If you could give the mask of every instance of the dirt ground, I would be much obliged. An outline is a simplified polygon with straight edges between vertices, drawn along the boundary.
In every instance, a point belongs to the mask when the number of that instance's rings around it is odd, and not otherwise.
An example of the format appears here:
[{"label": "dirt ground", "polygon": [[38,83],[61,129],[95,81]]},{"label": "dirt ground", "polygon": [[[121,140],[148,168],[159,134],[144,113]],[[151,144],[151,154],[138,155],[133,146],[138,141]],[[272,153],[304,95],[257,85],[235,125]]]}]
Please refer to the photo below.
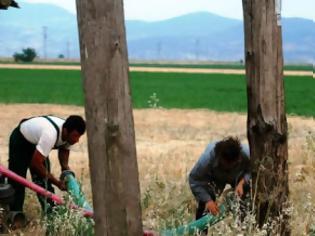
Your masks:
[{"label": "dirt ground", "polygon": [[[168,179],[176,181],[180,179],[185,180],[187,174],[204,149],[208,142],[230,135],[240,137],[241,141],[246,142],[246,115],[237,113],[221,113],[204,110],[151,109],[135,110],[134,114],[138,160],[141,188],[145,189],[154,176],[163,176]],[[308,144],[309,137],[315,137],[315,118],[288,117],[289,129],[289,158],[290,188],[292,201],[302,201],[308,193],[314,201],[315,199],[314,183],[315,179],[315,165],[314,154]],[[0,104],[0,163],[7,167],[8,143],[10,133],[22,118],[46,114],[53,114],[65,118],[71,114],[78,114],[84,116],[84,111],[83,107],[54,105],[26,104],[10,105]],[[87,140],[85,135],[80,142],[73,150],[70,157],[70,165],[82,182],[84,190],[89,200],[91,198],[91,192],[88,167]],[[54,174],[59,177],[60,171],[55,150],[50,157]],[[31,204],[37,204],[36,200],[32,201],[25,206],[29,209],[35,207]]]},{"label": "dirt ground", "polygon": [[[161,67],[129,67],[130,71],[149,72],[163,72],[186,73],[195,73],[218,74],[245,74],[245,70],[239,69],[222,69],[200,68],[173,68],[169,67],[165,68]],[[32,65],[26,64],[28,65],[18,64],[0,64],[0,68],[6,68],[29,69],[43,69],[66,70],[79,70],[82,68],[77,65]],[[311,71],[295,71],[291,70],[289,71],[284,71],[284,75],[295,76],[305,76],[314,77],[314,73]]]}]

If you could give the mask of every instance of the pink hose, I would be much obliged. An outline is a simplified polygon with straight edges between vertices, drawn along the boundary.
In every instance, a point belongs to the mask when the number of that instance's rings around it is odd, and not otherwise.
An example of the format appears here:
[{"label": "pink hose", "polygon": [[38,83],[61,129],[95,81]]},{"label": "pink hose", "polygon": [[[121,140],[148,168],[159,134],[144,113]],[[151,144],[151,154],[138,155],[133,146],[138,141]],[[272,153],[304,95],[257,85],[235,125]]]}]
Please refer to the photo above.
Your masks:
[{"label": "pink hose", "polygon": [[[52,193],[41,187],[29,181],[25,178],[20,176],[4,167],[5,166],[0,165],[0,173],[9,178],[27,187],[41,195],[48,198],[52,199],[56,204],[60,205],[64,204],[64,202],[62,198],[57,195]],[[88,210],[82,209],[83,211],[83,215],[88,217],[92,217],[93,216],[93,212]],[[78,206],[77,206],[73,204],[69,206],[72,208],[77,209],[78,209]]]},{"label": "pink hose", "polygon": [[[51,199],[56,203],[59,205],[65,204],[61,197],[55,194],[50,192],[39,186],[29,181],[25,178],[20,176],[4,167],[5,166],[0,165],[0,173],[9,178],[27,187],[41,195]],[[82,209],[83,213],[84,216],[89,217],[93,217],[93,211],[85,210],[87,209]],[[144,231],[144,236],[151,236],[155,235],[153,232],[149,231]],[[72,208],[77,209],[79,207],[73,204],[74,205],[69,206]]]}]

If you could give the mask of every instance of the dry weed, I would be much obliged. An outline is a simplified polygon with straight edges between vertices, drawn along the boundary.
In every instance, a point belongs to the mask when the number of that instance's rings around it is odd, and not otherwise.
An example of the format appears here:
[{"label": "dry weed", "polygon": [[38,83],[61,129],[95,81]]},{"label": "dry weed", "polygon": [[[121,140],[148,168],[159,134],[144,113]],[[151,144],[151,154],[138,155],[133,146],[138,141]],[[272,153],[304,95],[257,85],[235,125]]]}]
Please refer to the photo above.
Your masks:
[{"label": "dry weed", "polygon": [[[187,184],[187,176],[190,170],[203,151],[208,142],[230,135],[239,136],[242,141],[246,142],[246,115],[234,113],[218,113],[205,110],[148,109],[134,111],[139,171],[143,212],[143,220],[145,228],[154,229],[175,226],[194,219],[195,202]],[[315,132],[315,122],[313,118],[289,117],[289,179],[292,219],[291,217],[292,235],[307,235],[308,231],[314,229],[315,183],[315,146],[314,142]],[[1,164],[7,165],[7,144],[10,132],[18,122],[22,118],[39,114],[55,114],[62,117],[72,114],[84,114],[83,108],[70,106],[38,105],[0,105],[0,116],[2,121],[0,125],[0,152]],[[91,192],[87,153],[86,136],[73,151],[70,158],[70,165],[81,181],[86,196],[91,201]],[[25,207],[26,213],[32,223],[31,229],[24,231],[24,235],[34,234],[34,230],[40,232],[41,228],[37,223],[41,213],[34,193],[28,191]],[[242,236],[241,232],[235,230],[233,219],[228,219],[212,227],[216,235],[231,235],[236,232]],[[52,153],[51,158],[53,171],[57,177],[60,173],[56,153]],[[253,229],[251,231],[264,236],[263,232],[257,232]]]}]

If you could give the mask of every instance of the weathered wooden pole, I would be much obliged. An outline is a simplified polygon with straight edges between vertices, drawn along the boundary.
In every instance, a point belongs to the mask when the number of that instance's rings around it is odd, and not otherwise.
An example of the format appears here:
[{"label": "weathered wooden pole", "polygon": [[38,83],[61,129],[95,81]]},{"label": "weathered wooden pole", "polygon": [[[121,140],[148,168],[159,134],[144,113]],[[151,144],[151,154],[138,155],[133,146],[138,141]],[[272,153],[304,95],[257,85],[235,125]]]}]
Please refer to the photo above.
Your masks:
[{"label": "weathered wooden pole", "polygon": [[77,6],[82,72],[84,84],[85,100],[85,109],[87,124],[88,145],[94,210],[95,230],[95,235],[122,236],[136,236],[143,235],[142,227],[138,173],[133,116],[128,75],[128,61],[123,9],[123,0],[77,0]]},{"label": "weathered wooden pole", "polygon": [[288,162],[287,123],[285,109],[283,72],[283,61],[282,44],[280,12],[281,4],[280,0],[243,0],[244,23],[245,37],[245,50],[248,103],[248,118],[247,122],[248,136],[251,152],[252,176],[253,194],[258,223],[262,226],[268,218],[275,220],[280,216],[284,217],[279,221],[279,233],[282,235],[290,235],[290,226],[288,223],[289,218],[283,211],[288,200],[289,189],[288,184]]}]

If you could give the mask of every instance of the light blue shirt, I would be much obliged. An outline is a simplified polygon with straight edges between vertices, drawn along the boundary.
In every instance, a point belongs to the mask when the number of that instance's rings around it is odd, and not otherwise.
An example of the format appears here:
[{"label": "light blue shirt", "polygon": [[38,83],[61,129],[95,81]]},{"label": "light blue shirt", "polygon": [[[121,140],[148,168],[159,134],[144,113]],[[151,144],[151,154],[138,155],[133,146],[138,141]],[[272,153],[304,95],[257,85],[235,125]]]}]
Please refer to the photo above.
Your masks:
[{"label": "light blue shirt", "polygon": [[208,145],[206,149],[197,162],[191,171],[189,175],[189,184],[192,191],[197,201],[207,202],[212,199],[210,192],[214,193],[219,192],[223,190],[226,184],[230,184],[234,188],[243,176],[245,181],[249,182],[250,178],[250,168],[249,153],[249,149],[248,145],[241,144],[241,158],[234,168],[228,171],[221,168],[220,167],[218,158],[215,154],[215,146],[217,142],[213,142]]}]

